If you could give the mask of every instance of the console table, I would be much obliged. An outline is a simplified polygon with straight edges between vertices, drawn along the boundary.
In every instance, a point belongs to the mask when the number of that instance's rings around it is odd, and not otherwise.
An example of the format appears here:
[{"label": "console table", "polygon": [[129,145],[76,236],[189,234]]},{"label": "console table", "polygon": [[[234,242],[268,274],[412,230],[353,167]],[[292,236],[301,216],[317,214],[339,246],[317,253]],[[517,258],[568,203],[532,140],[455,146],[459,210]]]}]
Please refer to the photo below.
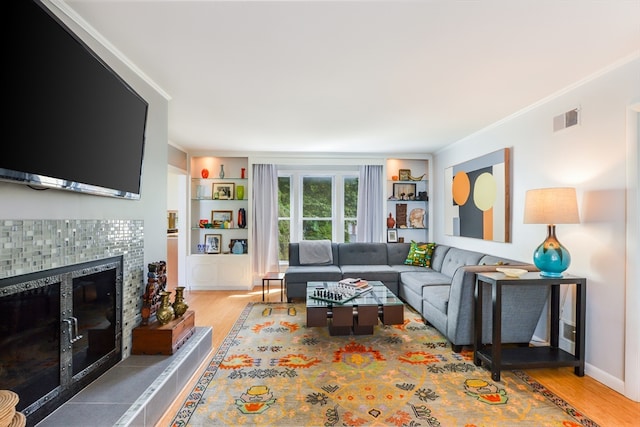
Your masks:
[{"label": "console table", "polygon": [[[477,274],[475,293],[474,336],[474,365],[479,366],[484,362],[490,366],[493,381],[500,381],[500,373],[502,369],[513,369],[570,366],[574,366],[574,373],[578,376],[584,376],[586,290],[586,279],[565,274],[562,278],[552,278],[540,276],[540,272],[528,272],[517,278],[509,277],[499,272],[485,272]],[[550,336],[550,345],[537,347],[503,347],[501,337],[502,295],[504,287],[534,285],[551,287],[550,306],[551,313]],[[576,284],[576,290],[575,311],[576,317],[575,356],[558,347],[559,339],[560,284]],[[492,344],[482,344],[482,319],[483,295],[482,288],[489,285],[492,293]],[[521,302],[526,305],[526,300]]]}]

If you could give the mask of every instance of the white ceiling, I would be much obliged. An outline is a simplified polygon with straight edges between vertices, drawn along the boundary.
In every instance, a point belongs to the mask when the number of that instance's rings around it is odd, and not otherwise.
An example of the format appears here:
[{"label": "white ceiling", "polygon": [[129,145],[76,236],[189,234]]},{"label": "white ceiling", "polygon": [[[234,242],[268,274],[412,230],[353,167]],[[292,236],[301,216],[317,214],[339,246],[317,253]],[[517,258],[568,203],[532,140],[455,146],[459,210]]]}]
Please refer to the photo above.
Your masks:
[{"label": "white ceiling", "polygon": [[186,150],[242,150],[264,152],[383,153],[431,153],[550,96],[612,65],[640,55],[640,0],[442,0],[420,1],[268,1],[53,0],[70,7],[169,96],[169,139]]}]

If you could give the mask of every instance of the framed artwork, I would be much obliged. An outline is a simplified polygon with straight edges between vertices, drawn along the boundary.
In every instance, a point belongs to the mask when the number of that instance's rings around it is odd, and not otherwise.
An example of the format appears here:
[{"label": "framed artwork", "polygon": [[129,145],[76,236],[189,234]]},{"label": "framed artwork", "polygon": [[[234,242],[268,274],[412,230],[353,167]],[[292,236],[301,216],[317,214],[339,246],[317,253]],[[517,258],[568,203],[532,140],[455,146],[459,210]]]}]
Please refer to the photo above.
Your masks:
[{"label": "framed artwork", "polygon": [[398,242],[397,230],[393,229],[389,229],[388,231],[387,229],[387,242],[394,243]]},{"label": "framed artwork", "polygon": [[218,199],[223,200],[229,200],[234,199],[235,191],[235,183],[224,182],[226,183],[213,183],[212,193],[214,198],[216,193],[218,194]]},{"label": "framed artwork", "polygon": [[205,234],[204,241],[205,249],[205,253],[210,254],[217,254],[221,253],[222,235],[220,234]]},{"label": "framed artwork", "polygon": [[393,183],[393,197],[397,200],[416,200],[416,184],[410,183]]},{"label": "framed artwork", "polygon": [[399,169],[398,175],[400,181],[406,181],[410,180],[411,169]]},{"label": "framed artwork", "polygon": [[233,217],[233,211],[229,210],[213,210],[211,216],[211,223],[213,224],[213,228],[223,228],[222,225],[225,221],[232,221]]},{"label": "framed artwork", "polygon": [[465,162],[444,169],[445,195],[445,234],[449,235],[467,237],[499,242],[510,242],[510,148],[505,148]]}]

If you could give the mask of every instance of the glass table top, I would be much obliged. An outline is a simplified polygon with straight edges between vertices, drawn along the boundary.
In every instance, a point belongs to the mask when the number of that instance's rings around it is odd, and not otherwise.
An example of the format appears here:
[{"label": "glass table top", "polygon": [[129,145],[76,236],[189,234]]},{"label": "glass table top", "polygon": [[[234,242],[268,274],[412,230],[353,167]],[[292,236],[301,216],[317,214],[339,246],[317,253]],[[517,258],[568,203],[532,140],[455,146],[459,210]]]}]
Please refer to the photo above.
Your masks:
[{"label": "glass table top", "polygon": [[330,301],[326,299],[321,299],[321,297],[314,297],[314,293],[320,291],[339,292],[339,286],[338,282],[307,282],[307,294],[306,303],[307,307],[329,307],[334,305],[339,306],[362,306],[367,305],[382,306],[403,305],[403,302],[395,295],[380,281],[368,281],[368,284],[372,286],[371,290],[347,300],[339,301]]}]

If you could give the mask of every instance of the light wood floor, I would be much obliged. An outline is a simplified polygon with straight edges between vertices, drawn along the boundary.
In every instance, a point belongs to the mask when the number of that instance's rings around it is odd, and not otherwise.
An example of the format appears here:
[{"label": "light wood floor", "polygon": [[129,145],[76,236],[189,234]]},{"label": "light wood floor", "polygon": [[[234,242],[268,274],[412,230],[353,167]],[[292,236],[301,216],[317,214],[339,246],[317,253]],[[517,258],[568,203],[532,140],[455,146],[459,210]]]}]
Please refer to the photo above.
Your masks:
[{"label": "light wood floor", "polygon": [[[573,374],[573,368],[554,368],[550,369],[534,369],[525,371],[532,377],[603,427],[640,426],[640,403],[634,402],[591,378],[587,376],[578,377]],[[257,287],[251,292],[233,291],[186,291],[185,297],[190,309],[195,310],[195,326],[213,326],[213,353],[217,350],[248,301],[262,301],[261,287]],[[205,360],[203,364],[156,426],[170,426],[172,419],[213,355],[212,352]],[[273,302],[280,301],[280,288],[272,284],[266,299]]]}]

